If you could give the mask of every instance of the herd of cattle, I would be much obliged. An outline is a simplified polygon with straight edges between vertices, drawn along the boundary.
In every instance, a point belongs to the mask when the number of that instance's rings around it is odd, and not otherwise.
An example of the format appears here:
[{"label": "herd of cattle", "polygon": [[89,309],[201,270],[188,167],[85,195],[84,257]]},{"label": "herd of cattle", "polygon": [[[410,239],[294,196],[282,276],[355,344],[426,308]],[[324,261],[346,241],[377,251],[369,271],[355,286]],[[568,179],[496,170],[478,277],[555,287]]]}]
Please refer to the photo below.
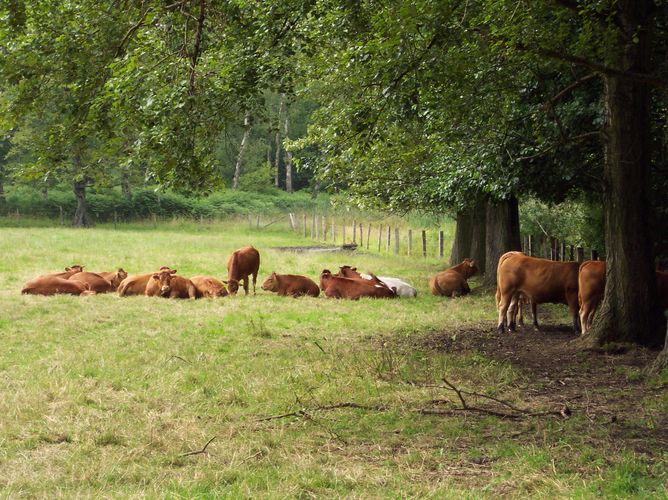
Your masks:
[{"label": "herd of cattle", "polygon": [[[595,311],[602,299],[605,287],[605,262],[598,261],[574,262],[558,262],[531,257],[516,251],[504,253],[498,261],[496,299],[499,331],[514,330],[517,323],[522,323],[522,304],[531,304],[534,328],[538,328],[536,306],[542,303],[558,303],[567,305],[572,316],[574,330],[585,332],[589,329]],[[44,295],[64,294],[87,295],[117,291],[119,296],[138,295],[194,299],[204,297],[215,298],[237,293],[241,283],[247,295],[251,276],[254,295],[260,262],[260,253],[253,247],[244,247],[232,253],[227,263],[228,279],[221,281],[211,276],[195,276],[188,278],[177,275],[177,270],[163,265],[157,272],[134,275],[129,275],[121,268],[114,272],[85,272],[82,265],[72,265],[63,272],[40,275],[25,284],[21,293]],[[321,272],[319,285],[306,276],[272,273],[262,285],[262,289],[284,296],[319,296],[321,291],[328,298],[358,299],[364,297],[381,298],[416,297],[417,293],[414,287],[399,278],[361,274],[353,267],[344,264],[335,275],[328,268]],[[475,261],[466,258],[462,263],[438,273],[429,280],[429,287],[434,295],[457,297],[471,292],[467,280],[478,271]],[[663,309],[668,309],[668,273],[656,271],[659,301]]]}]

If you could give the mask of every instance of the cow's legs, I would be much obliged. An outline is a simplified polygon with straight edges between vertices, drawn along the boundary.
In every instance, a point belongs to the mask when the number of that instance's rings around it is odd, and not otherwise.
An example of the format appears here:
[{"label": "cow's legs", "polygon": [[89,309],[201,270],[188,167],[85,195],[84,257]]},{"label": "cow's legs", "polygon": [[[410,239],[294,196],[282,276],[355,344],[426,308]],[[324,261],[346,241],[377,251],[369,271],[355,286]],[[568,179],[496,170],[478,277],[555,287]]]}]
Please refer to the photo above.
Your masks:
[{"label": "cow's legs", "polygon": [[580,310],[579,314],[580,318],[580,323],[582,328],[582,332],[583,334],[587,332],[589,328],[589,311],[583,306]]},{"label": "cow's legs", "polygon": [[249,291],[249,276],[246,276],[243,280],[243,286],[245,293],[245,295],[248,295]]},{"label": "cow's legs", "polygon": [[257,272],[253,273],[253,293],[255,296],[256,292],[256,286],[257,276]]},{"label": "cow's legs", "polygon": [[509,297],[501,294],[499,303],[498,312],[498,322],[497,329],[498,333],[504,333],[505,331],[506,317],[510,303]]},{"label": "cow's legs", "polygon": [[519,295],[515,295],[512,299],[509,306],[506,317],[507,319],[508,330],[512,332],[516,331],[516,322],[517,310],[519,303]]},{"label": "cow's legs", "polygon": [[581,321],[578,312],[578,308],[577,303],[573,304],[569,304],[569,308],[573,322],[573,327],[574,333],[578,334],[581,333]]},{"label": "cow's legs", "polygon": [[535,331],[539,331],[539,326],[537,318],[537,304],[535,301],[531,300],[530,301],[533,319],[533,326]]}]

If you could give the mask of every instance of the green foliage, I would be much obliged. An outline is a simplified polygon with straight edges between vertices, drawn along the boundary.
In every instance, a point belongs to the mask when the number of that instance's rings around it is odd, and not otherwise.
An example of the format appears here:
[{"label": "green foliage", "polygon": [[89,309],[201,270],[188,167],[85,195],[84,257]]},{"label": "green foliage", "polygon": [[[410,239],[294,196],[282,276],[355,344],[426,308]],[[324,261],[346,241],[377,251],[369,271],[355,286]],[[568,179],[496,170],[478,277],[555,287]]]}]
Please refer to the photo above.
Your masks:
[{"label": "green foliage", "polygon": [[520,207],[520,217],[522,233],[526,235],[531,235],[535,238],[556,238],[569,244],[596,249],[600,255],[604,255],[605,249],[603,227],[603,214],[600,204],[583,200],[573,200],[555,204],[549,204],[531,198],[522,200]]},{"label": "green foliage", "polygon": [[[258,214],[272,214],[318,210],[327,211],[329,204],[329,198],[322,196],[313,201],[309,193],[301,192],[290,194],[271,188],[265,188],[264,193],[226,190],[214,193],[205,197],[190,197],[170,191],[162,192],[151,189],[136,190],[129,200],[116,191],[91,192],[88,196],[89,208],[96,222],[113,221],[115,216],[120,220],[146,220],[154,215],[161,218],[224,218],[237,215]],[[8,190],[2,210],[9,215],[19,212],[22,216],[58,219],[62,213],[64,220],[69,221],[76,208],[76,200],[72,191],[50,190],[47,197],[36,190],[25,187],[16,187]]]}]

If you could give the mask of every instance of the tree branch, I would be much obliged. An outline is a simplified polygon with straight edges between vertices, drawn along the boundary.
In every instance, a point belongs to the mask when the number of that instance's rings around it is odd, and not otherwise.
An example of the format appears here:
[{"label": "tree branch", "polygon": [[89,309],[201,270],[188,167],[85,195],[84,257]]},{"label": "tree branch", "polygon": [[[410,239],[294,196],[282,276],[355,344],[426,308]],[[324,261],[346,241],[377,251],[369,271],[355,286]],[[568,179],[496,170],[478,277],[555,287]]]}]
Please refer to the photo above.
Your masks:
[{"label": "tree branch", "polygon": [[551,107],[558,101],[570,93],[579,86],[593,78],[599,75],[596,73],[591,73],[577,80],[546,101],[545,106],[547,107]]}]

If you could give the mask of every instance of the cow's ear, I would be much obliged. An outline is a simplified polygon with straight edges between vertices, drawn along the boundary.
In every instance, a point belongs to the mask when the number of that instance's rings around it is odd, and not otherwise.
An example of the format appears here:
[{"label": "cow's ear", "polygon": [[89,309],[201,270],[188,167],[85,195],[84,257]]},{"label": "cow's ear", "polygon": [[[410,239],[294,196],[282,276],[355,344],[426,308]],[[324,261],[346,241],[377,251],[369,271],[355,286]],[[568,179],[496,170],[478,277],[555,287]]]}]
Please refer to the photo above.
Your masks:
[{"label": "cow's ear", "polygon": [[222,283],[226,284],[230,283],[226,280],[222,280]]},{"label": "cow's ear", "polygon": [[352,267],[351,270],[353,271],[357,271],[357,268],[356,267]]},{"label": "cow's ear", "polygon": [[170,272],[170,274],[176,274],[177,272],[177,270],[175,269],[171,269]]},{"label": "cow's ear", "polygon": [[211,285],[215,285],[214,284],[212,280],[207,278],[206,281],[207,284],[213,286]]},{"label": "cow's ear", "polygon": [[159,280],[160,277],[159,274],[153,274],[152,277],[152,279]]},{"label": "cow's ear", "polygon": [[469,265],[470,267],[474,267],[475,265],[475,261],[473,260],[469,260]]}]

